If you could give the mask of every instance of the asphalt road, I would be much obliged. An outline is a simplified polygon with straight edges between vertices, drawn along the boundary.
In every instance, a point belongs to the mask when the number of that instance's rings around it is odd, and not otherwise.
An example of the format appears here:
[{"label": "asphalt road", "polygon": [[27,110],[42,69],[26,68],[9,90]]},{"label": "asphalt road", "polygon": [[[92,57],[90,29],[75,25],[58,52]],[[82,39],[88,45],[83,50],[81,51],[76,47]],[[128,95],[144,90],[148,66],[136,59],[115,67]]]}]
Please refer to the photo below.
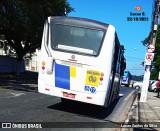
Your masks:
[{"label": "asphalt road", "polygon": [[[0,122],[38,122],[58,122],[58,124],[62,123],[60,122],[71,122],[73,123],[70,123],[71,127],[76,127],[73,122],[79,122],[80,123],[84,122],[88,122],[93,125],[94,121],[95,123],[93,127],[96,127],[97,130],[102,130],[102,128],[98,123],[98,122],[102,122],[111,123],[104,128],[108,126],[110,127],[114,124],[120,122],[124,122],[127,116],[131,106],[135,98],[136,94],[137,91],[131,88],[125,87],[121,87],[121,92],[123,95],[123,97],[120,97],[114,102],[106,109],[103,108],[98,106],[81,103],[71,103],[67,105],[63,104],[60,99],[56,97],[38,93],[37,90],[37,85],[35,84],[16,84],[13,86],[12,82],[10,83],[4,84],[0,86]],[[94,128],[90,129],[89,129],[86,126],[87,130],[91,130],[95,130]],[[52,127],[55,123],[51,123]],[[60,125],[57,126],[63,127],[64,126]],[[58,130],[60,130],[60,129],[59,127]],[[61,129],[62,131],[64,128]]]}]

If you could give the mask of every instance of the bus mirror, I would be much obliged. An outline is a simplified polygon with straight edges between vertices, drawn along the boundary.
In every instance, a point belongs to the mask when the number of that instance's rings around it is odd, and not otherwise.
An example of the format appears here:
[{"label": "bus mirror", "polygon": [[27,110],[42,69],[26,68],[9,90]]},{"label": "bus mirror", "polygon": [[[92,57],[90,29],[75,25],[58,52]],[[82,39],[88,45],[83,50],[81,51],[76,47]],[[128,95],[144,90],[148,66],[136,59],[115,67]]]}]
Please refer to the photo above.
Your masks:
[{"label": "bus mirror", "polygon": [[52,74],[53,72],[53,62],[54,58],[52,57],[48,57],[47,60],[46,66],[46,70],[47,74]]}]

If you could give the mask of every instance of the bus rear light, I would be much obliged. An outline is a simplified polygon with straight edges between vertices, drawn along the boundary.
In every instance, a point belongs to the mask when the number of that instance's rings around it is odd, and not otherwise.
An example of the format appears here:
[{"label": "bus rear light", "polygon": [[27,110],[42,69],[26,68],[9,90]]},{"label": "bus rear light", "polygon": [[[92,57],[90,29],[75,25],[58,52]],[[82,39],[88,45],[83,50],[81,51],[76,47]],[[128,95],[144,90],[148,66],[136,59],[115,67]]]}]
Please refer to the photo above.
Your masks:
[{"label": "bus rear light", "polygon": [[87,97],[87,99],[92,99],[92,97]]},{"label": "bus rear light", "polygon": [[45,72],[45,70],[42,70],[41,73],[44,74]]},{"label": "bus rear light", "polygon": [[100,75],[103,77],[104,75],[103,71]]},{"label": "bus rear light", "polygon": [[42,70],[42,74],[44,74],[45,66],[46,65],[45,61],[42,61],[42,68],[41,66]]},{"label": "bus rear light", "polygon": [[100,80],[99,85],[102,85],[104,83],[101,81]]},{"label": "bus rear light", "polygon": [[44,60],[42,63],[43,67],[45,64]]},{"label": "bus rear light", "polygon": [[50,91],[50,89],[49,88],[45,88],[46,91]]},{"label": "bus rear light", "polygon": [[103,77],[100,77],[100,81],[103,81]]},{"label": "bus rear light", "polygon": [[42,66],[42,70],[46,69],[45,68],[45,66]]},{"label": "bus rear light", "polygon": [[99,80],[100,80],[99,83],[99,85],[102,85],[103,83],[103,78],[104,74],[105,73],[101,72]]}]

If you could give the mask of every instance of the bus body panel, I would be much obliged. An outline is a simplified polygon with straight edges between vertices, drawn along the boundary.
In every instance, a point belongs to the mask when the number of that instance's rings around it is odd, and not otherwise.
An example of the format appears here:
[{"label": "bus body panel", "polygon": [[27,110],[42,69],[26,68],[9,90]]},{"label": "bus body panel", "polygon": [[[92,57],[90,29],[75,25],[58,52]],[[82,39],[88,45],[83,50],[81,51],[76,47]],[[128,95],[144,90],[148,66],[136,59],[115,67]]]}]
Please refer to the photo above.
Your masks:
[{"label": "bus body panel", "polygon": [[[53,50],[51,47],[51,41],[48,41],[48,49],[53,57],[54,58],[52,62],[53,64],[53,73],[48,75],[46,69],[48,64],[47,60],[48,56],[47,54],[47,50],[45,46],[46,42],[44,38],[47,31],[47,30],[44,29],[42,41],[41,54],[38,83],[38,90],[41,94],[42,93],[55,96],[73,100],[80,101],[97,105],[106,106],[107,106],[107,102],[109,99],[109,95],[111,91],[115,92],[116,88],[115,88],[111,90],[111,86],[113,81],[111,76],[113,75],[112,70],[113,59],[115,44],[115,28],[111,25],[109,25],[105,35],[103,39],[103,43],[99,52],[100,52],[98,56],[94,56],[84,55],[73,53]],[[49,30],[48,38],[51,39],[51,35]],[[114,93],[114,97],[116,97],[116,93]],[[50,26],[49,23],[48,26]],[[103,74],[103,76],[100,75]]]},{"label": "bus body panel", "polygon": [[[46,86],[45,82],[43,85],[44,80],[39,80],[42,82],[40,83],[41,85],[39,88],[39,92],[41,93],[50,95],[59,97],[73,100],[83,102],[97,105],[104,106],[105,102],[106,92],[96,92],[96,95],[92,93],[84,93],[76,91],[74,91],[58,88],[48,85]],[[64,96],[63,92],[64,93],[67,93],[67,95],[71,95],[71,94],[75,96],[68,96],[70,97]],[[45,88],[41,86],[45,86],[47,88]]]}]

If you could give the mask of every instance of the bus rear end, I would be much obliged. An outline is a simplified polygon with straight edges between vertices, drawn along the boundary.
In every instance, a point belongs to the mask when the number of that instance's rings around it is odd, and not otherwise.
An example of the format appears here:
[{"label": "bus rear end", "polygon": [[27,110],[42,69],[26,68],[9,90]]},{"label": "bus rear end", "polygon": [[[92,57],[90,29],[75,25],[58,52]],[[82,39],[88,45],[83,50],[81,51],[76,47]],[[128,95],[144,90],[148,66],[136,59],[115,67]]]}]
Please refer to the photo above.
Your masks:
[{"label": "bus rear end", "polygon": [[[77,19],[71,19],[58,17],[48,18],[48,22],[44,30],[41,51],[41,56],[39,73],[38,84],[38,92],[59,97],[67,99],[89,103],[102,106],[106,106],[109,94],[109,87],[111,83],[111,77],[110,79],[112,62],[113,52],[114,28],[107,25],[103,26],[92,21],[81,20]],[[108,33],[112,34],[111,37],[106,37],[107,32]],[[48,33],[48,35],[44,34]],[[103,43],[107,42],[107,44]]]}]

